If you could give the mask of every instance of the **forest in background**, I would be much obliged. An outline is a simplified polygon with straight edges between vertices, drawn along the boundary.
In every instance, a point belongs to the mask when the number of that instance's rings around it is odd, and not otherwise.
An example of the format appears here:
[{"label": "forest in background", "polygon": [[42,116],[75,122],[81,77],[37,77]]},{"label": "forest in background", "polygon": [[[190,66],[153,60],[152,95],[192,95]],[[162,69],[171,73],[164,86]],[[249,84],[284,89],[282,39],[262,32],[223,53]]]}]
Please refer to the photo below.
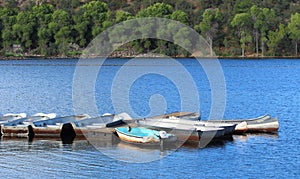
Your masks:
[{"label": "forest in background", "polygon": [[[282,56],[298,56],[300,37],[300,2],[296,0],[177,0],[173,1],[165,0],[1,0],[0,5],[0,54],[2,58],[13,56],[51,56],[72,57],[80,55],[82,50],[101,32],[119,22],[142,17],[161,17],[179,21],[191,27],[204,37],[211,48],[217,56],[228,57],[235,57],[244,56],[251,57]],[[166,41],[155,39],[140,39],[124,45],[120,50],[130,50],[137,54],[150,52],[164,54],[170,56],[189,56],[190,54],[177,45]]]}]

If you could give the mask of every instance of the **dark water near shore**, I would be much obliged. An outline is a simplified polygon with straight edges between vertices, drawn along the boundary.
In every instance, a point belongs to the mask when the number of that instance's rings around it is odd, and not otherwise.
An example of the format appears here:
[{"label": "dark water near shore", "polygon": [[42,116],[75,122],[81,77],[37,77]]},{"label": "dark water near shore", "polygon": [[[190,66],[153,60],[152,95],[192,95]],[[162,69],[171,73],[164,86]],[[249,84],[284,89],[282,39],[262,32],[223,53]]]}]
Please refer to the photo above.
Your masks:
[{"label": "dark water near shore", "polygon": [[[8,178],[58,178],[62,177],[103,178],[208,178],[214,177],[227,178],[298,178],[300,174],[299,128],[300,122],[299,116],[300,112],[300,60],[220,60],[226,83],[226,104],[224,118],[248,118],[260,116],[268,113],[279,118],[280,129],[277,135],[262,134],[235,135],[232,139],[219,141],[205,148],[201,149],[194,145],[184,146],[178,149],[170,148],[161,151],[157,148],[142,148],[118,142],[113,145],[109,142],[99,143],[99,146],[93,146],[89,141],[77,139],[71,144],[64,144],[58,139],[34,139],[31,143],[24,138],[3,138],[0,142],[0,176]],[[74,114],[74,108],[72,98],[72,85],[77,60],[31,60],[21,61],[0,61],[0,114],[25,112],[29,115],[39,112],[49,113],[54,112],[61,116]],[[138,116],[148,116],[151,112],[151,96],[156,95],[156,99],[164,98],[162,102],[166,112],[181,111],[180,100],[180,93],[176,84],[161,75],[151,73],[133,81],[129,94],[131,108]],[[95,98],[100,115],[106,112],[115,113],[114,104],[111,98],[111,87],[116,74],[127,61],[120,59],[110,59],[102,66],[95,84]],[[182,59],[177,61],[184,66],[194,79],[199,95],[202,118],[208,119],[212,101],[209,83],[201,67],[194,59]],[[167,70],[172,70],[172,67],[165,65],[161,60],[157,60],[155,65]],[[151,160],[151,157],[162,159],[144,163],[131,163],[138,159]],[[140,66],[128,66],[129,70],[135,71]],[[118,157],[114,158],[107,157],[107,153]],[[185,108],[193,109],[193,103]],[[178,78],[176,70],[173,75]]]}]

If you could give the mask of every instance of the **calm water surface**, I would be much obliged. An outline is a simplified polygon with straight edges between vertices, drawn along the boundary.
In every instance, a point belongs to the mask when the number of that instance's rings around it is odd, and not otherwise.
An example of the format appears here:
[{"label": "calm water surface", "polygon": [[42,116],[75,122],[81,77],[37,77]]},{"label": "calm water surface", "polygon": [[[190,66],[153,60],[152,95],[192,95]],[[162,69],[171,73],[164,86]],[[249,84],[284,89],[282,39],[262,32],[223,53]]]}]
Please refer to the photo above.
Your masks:
[{"label": "calm water surface", "polygon": [[[4,137],[0,142],[0,176],[8,178],[59,178],[63,177],[82,178],[196,178],[204,177],[209,178],[215,177],[226,178],[272,178],[298,178],[300,174],[299,130],[300,98],[299,86],[300,82],[300,60],[220,60],[224,73],[226,84],[226,104],[224,118],[249,118],[263,115],[267,113],[278,117],[280,124],[278,135],[236,135],[231,139],[217,142],[205,148],[201,149],[194,145],[184,146],[178,149],[169,148],[162,151],[156,148],[142,148],[118,142],[113,143],[103,142],[93,146],[89,141],[77,139],[71,144],[64,144],[58,139],[35,139],[29,143],[26,138],[10,138]],[[61,116],[74,114],[74,110],[72,98],[72,85],[77,60],[36,60],[16,61],[0,61],[0,114],[25,112],[29,115],[39,112],[49,113],[54,112]],[[180,95],[174,83],[164,76],[153,74],[147,74],[133,82],[129,94],[131,107],[136,115],[145,116],[151,114],[151,107],[149,101],[153,95],[159,94],[164,97],[165,112],[181,111],[180,100]],[[100,68],[95,87],[96,91],[95,98],[100,115],[106,112],[115,113],[111,98],[111,90],[112,82],[117,73],[128,60],[122,59],[110,59]],[[197,61],[190,59],[181,59],[177,61],[184,66],[195,81],[199,95],[202,118],[208,118],[211,104],[210,89],[208,80]],[[154,157],[162,159],[144,163],[132,163],[133,159],[150,160]],[[157,60],[156,64],[161,67],[172,71],[172,67],[165,66],[161,60]],[[107,157],[107,153],[117,157]],[[130,66],[134,71],[137,66]]]}]

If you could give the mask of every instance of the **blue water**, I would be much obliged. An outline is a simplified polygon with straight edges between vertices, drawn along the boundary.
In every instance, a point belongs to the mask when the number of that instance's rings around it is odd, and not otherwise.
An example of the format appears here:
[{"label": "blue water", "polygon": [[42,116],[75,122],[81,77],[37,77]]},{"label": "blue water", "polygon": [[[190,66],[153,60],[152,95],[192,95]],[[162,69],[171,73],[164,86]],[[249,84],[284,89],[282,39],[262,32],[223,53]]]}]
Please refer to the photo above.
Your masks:
[{"label": "blue water", "polygon": [[[77,139],[71,144],[64,144],[58,139],[34,139],[31,143],[23,138],[3,138],[0,142],[0,176],[8,178],[51,178],[55,177],[108,178],[219,178],[298,178],[300,174],[299,130],[300,98],[299,86],[300,82],[300,60],[292,60],[280,59],[278,60],[220,60],[226,84],[226,102],[224,114],[224,118],[248,118],[260,116],[268,113],[279,118],[280,128],[278,135],[260,134],[234,135],[232,140],[220,141],[216,144],[201,148],[194,146],[184,146],[178,149],[168,149],[161,151],[156,148],[146,149],[122,143],[113,144],[109,143],[101,143],[97,146],[89,141]],[[200,100],[200,111],[203,119],[208,119],[212,102],[210,83],[202,68],[197,61],[190,59],[179,59],[177,65],[182,65],[191,76],[195,84],[199,97],[182,99],[179,85],[174,83],[170,78],[176,78],[181,79],[184,88],[191,88],[187,80],[174,65],[166,65],[163,60],[156,60],[152,66],[146,61],[139,61],[137,65],[127,65],[128,59],[109,59],[101,66],[97,78],[92,80],[95,94],[88,91],[81,96],[74,96],[74,75],[78,60],[20,60],[0,61],[0,114],[25,112],[29,115],[39,112],[50,113],[54,112],[61,116],[77,113],[79,107],[74,104],[74,100],[84,98],[91,95],[96,101],[96,112],[100,114],[120,112],[129,103],[132,110],[128,111],[132,116],[146,116],[160,112],[172,112],[184,109],[194,109],[197,101]],[[163,75],[149,72],[132,81],[128,91],[129,101],[124,97],[113,99],[114,95],[123,90],[127,86],[118,86],[113,92],[112,87],[118,73],[123,69],[129,73],[118,78],[121,82],[133,73],[146,69],[168,70],[172,76],[167,77]],[[99,68],[96,62],[84,64],[87,69],[95,67]],[[181,101],[192,100],[190,104],[181,105]],[[138,163],[133,162],[142,160],[152,162]],[[89,69],[85,80],[89,80]],[[80,112],[85,110],[85,106],[81,106]]]}]

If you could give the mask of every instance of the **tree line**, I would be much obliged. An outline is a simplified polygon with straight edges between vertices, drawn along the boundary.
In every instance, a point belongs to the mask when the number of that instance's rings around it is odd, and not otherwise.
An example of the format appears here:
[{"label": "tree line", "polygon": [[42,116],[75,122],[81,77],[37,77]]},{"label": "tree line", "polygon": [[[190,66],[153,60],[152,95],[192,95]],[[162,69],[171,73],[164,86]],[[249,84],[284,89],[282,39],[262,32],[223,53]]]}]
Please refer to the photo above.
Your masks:
[{"label": "tree line", "polygon": [[[54,56],[60,55],[67,56],[79,55],[84,48],[100,33],[117,23],[135,18],[146,17],[158,17],[176,20],[193,28],[205,38],[209,46],[210,55],[226,56],[298,56],[300,37],[300,3],[296,0],[202,0],[189,1],[179,0],[172,2],[165,0],[154,0],[150,1],[142,0],[87,0],[83,1],[79,0],[5,0],[0,8],[0,56],[7,56],[15,54]],[[154,39],[141,39],[127,43],[125,48],[130,48],[139,53],[151,52],[160,53],[171,56],[189,56],[190,54],[175,44],[166,41]]]}]

